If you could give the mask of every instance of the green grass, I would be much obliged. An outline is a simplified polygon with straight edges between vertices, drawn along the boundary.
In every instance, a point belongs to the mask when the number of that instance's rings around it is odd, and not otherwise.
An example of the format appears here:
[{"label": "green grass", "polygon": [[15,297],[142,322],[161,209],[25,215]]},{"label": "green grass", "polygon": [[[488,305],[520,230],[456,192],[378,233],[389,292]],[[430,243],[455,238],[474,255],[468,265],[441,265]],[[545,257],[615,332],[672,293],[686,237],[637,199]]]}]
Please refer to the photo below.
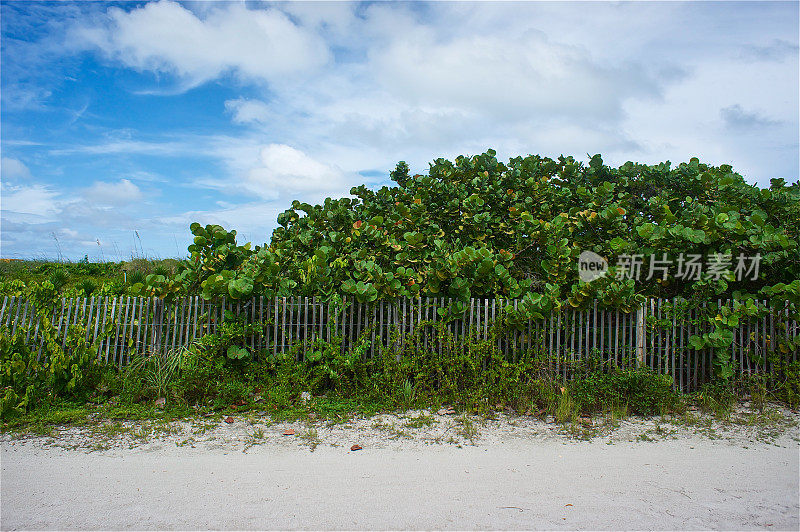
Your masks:
[{"label": "green grass", "polygon": [[468,440],[473,444],[479,433],[475,423],[472,419],[466,415],[464,415],[457,418],[456,419],[457,426],[456,433],[463,438]]},{"label": "green grass", "polygon": [[554,416],[557,422],[562,423],[576,423],[580,412],[578,402],[574,400],[568,389],[565,390],[558,398],[555,409],[555,414]]},{"label": "green grass", "polygon": [[175,259],[149,259],[133,258],[129,261],[113,262],[103,262],[27,260],[0,261],[0,295],[14,295],[12,281],[20,281],[29,287],[49,280],[60,293],[60,297],[85,297],[91,295],[120,295],[126,293],[135,282],[140,281],[148,274],[159,272],[170,274],[175,271],[179,261]]},{"label": "green grass", "polygon": [[420,414],[420,415],[409,417],[404,424],[405,427],[410,428],[421,428],[430,426],[436,423],[436,420],[432,416],[428,415]]},{"label": "green grass", "polygon": [[309,428],[299,434],[299,438],[303,443],[307,445],[312,452],[316,449],[316,448],[321,442],[318,432],[315,428]]}]

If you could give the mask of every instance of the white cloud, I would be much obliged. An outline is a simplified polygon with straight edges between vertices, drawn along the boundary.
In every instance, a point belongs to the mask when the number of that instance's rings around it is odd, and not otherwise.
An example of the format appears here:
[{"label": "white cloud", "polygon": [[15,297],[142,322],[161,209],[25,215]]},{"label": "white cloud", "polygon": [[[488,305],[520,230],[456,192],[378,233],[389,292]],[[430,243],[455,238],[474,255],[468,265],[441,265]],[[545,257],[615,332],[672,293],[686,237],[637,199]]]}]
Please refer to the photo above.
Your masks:
[{"label": "white cloud", "polygon": [[198,149],[197,145],[190,142],[164,140],[158,141],[145,141],[125,139],[110,139],[96,143],[70,146],[49,150],[50,155],[58,156],[78,154],[101,155],[126,154],[138,154],[169,157],[197,153]]},{"label": "white cloud", "polygon": [[605,65],[595,62],[588,51],[581,47],[553,42],[541,31],[530,30],[521,35],[468,36],[440,42],[434,30],[420,30],[404,38],[395,40],[387,48],[370,54],[370,65],[384,90],[415,103],[454,106],[478,111],[493,118],[527,120],[543,117],[563,117],[590,120],[620,118],[622,101],[632,97],[657,97],[660,90],[658,82],[637,64]]},{"label": "white cloud", "polygon": [[202,18],[179,4],[168,0],[161,0],[127,11],[117,8],[110,8],[106,19],[100,27],[84,25],[74,30],[73,37],[78,44],[99,49],[108,57],[133,68],[173,74],[186,81],[191,86],[216,78],[229,71],[249,80],[271,80],[281,77],[302,75],[323,65],[329,60],[329,53],[323,40],[313,33],[295,25],[284,13],[275,9],[248,9],[242,4],[223,4],[224,7],[207,9]]},{"label": "white cloud", "polygon": [[[692,76],[680,84],[668,88],[661,103],[656,106],[636,101],[625,103],[626,117],[622,127],[642,146],[641,162],[684,161],[694,155],[711,164],[730,164],[749,181],[767,185],[772,177],[783,177],[791,181],[797,180],[798,142],[798,60],[781,63],[771,60],[758,63],[744,62],[734,56],[714,59],[708,58],[698,63]],[[755,111],[760,122],[751,122],[749,127],[742,122]],[[618,152],[610,160],[624,163],[625,152]],[[736,114],[737,109],[742,110],[742,116]],[[635,159],[628,153],[626,159]]]},{"label": "white cloud", "polygon": [[264,102],[257,100],[253,100],[241,98],[239,99],[225,101],[225,109],[232,114],[232,118],[235,123],[242,124],[266,124],[275,116],[270,107]]},{"label": "white cloud", "polygon": [[[24,215],[30,215],[38,218],[49,219],[59,211],[57,199],[59,194],[48,186],[37,184],[26,186],[6,186],[4,182],[0,198],[2,201],[2,210],[4,213],[11,213]],[[28,216],[24,216],[25,220],[30,218]]]},{"label": "white cloud", "polygon": [[27,179],[31,178],[31,173],[27,166],[18,159],[7,157],[3,157],[0,161],[0,177],[4,180]]},{"label": "white cloud", "polygon": [[771,119],[756,111],[744,110],[740,104],[735,104],[720,109],[720,116],[728,128],[735,129],[758,129],[770,126],[778,125],[780,121]]},{"label": "white cloud", "polygon": [[91,204],[108,205],[126,205],[139,200],[142,198],[141,190],[133,183],[127,179],[123,179],[117,182],[104,182],[100,181],[96,182],[90,187],[86,189],[83,195],[86,200]]},{"label": "white cloud", "polygon": [[799,49],[797,44],[780,39],[775,39],[767,45],[757,45],[751,44],[743,46],[742,54],[742,58],[753,62],[766,61],[783,61],[797,56]]},{"label": "white cloud", "polygon": [[291,146],[280,144],[272,144],[263,148],[260,153],[260,165],[249,171],[246,177],[245,186],[263,198],[274,199],[287,195],[310,194],[315,196],[334,191],[342,193],[347,185],[345,176],[341,169],[320,162]]},{"label": "white cloud", "polygon": [[[708,154],[712,163],[731,154],[734,137],[748,133],[742,128],[721,133],[721,108],[737,105],[763,110],[764,117],[786,116],[787,91],[797,87],[787,62],[797,55],[796,37],[775,24],[781,14],[743,4],[742,15],[712,6],[673,4],[455,4],[295,4],[248,9],[239,4],[191,4],[191,10],[166,0],[128,11],[111,8],[105,24],[82,30],[81,36],[121,63],[143,70],[174,73],[196,84],[232,70],[245,80],[270,84],[263,101],[252,93],[224,102],[233,123],[252,129],[237,141],[222,137],[187,147],[173,141],[145,143],[123,139],[85,148],[93,153],[139,153],[157,155],[213,153],[225,161],[231,175],[204,178],[206,185],[237,193],[243,186],[263,197],[276,197],[289,190],[305,194],[304,184],[315,181],[280,172],[258,160],[263,145],[303,146],[338,173],[351,176],[364,169],[389,168],[400,158],[424,166],[431,158],[494,148],[501,154],[542,152],[546,155],[604,153],[609,161],[679,159]],[[304,71],[302,82],[293,75],[279,75],[273,53],[251,53],[266,38],[281,57]],[[707,32],[708,23],[719,19],[726,32]],[[752,27],[737,22],[740,15],[753,19]],[[759,27],[771,27],[770,37],[765,39]],[[760,75],[743,76],[744,68]]]}]

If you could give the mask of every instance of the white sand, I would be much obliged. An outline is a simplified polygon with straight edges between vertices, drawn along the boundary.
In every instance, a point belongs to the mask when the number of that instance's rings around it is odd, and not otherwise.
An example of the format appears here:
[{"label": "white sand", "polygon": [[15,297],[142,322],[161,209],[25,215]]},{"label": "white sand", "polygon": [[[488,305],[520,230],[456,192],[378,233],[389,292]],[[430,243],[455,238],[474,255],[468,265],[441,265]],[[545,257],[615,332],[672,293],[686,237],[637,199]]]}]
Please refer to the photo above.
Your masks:
[{"label": "white sand", "polygon": [[[2,437],[2,529],[636,529],[736,529],[799,530],[798,517],[798,427],[789,428],[769,442],[753,441],[750,434],[718,437],[681,430],[658,441],[629,441],[632,434],[653,428],[653,422],[636,422],[590,441],[576,441],[554,434],[552,427],[540,422],[526,428],[516,421],[502,420],[483,426],[475,445],[433,444],[418,435],[379,439],[374,421],[328,433],[318,432],[322,441],[313,453],[300,436],[280,436],[286,425],[267,425],[262,443],[245,449],[244,436],[255,426],[241,422],[215,427],[211,432],[230,433],[228,438],[216,437],[179,446],[189,431],[130,448],[121,444],[97,452],[53,446],[76,438],[72,428],[55,441],[42,438],[22,440]],[[365,449],[351,453],[349,443],[362,443]]]}]

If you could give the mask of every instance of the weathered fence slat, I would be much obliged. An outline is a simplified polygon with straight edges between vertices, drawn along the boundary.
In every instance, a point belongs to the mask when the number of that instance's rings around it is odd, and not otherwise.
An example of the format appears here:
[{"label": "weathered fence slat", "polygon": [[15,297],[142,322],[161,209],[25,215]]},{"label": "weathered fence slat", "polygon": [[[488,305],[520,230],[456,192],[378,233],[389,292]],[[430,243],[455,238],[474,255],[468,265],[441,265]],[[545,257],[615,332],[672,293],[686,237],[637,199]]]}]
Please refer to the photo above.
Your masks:
[{"label": "weathered fence slat", "polygon": [[[85,340],[97,346],[99,359],[122,366],[138,353],[185,347],[206,334],[216,333],[228,309],[253,325],[242,341],[256,355],[271,351],[273,355],[292,352],[303,361],[314,342],[340,340],[342,350],[354,349],[362,337],[369,339],[371,345],[363,353],[365,358],[379,356],[388,348],[399,357],[404,344],[413,341],[422,348],[442,354],[445,349],[456,348],[471,356],[482,356],[468,351],[476,340],[483,343],[514,362],[527,353],[547,354],[549,371],[568,379],[582,362],[597,357],[614,365],[633,364],[671,375],[676,389],[693,389],[710,379],[714,370],[714,350],[709,347],[694,350],[688,338],[709,332],[704,316],[715,307],[704,303],[690,308],[681,297],[671,300],[647,299],[641,307],[631,312],[602,308],[597,300],[585,309],[557,309],[540,320],[528,320],[515,326],[496,328],[510,309],[519,310],[519,300],[470,298],[458,315],[439,314],[441,308],[452,308],[452,298],[413,297],[389,301],[363,302],[352,296],[343,297],[341,306],[311,296],[255,297],[246,301],[206,301],[197,296],[182,297],[168,303],[159,299],[127,296],[61,299],[50,314],[41,314],[31,300],[6,295],[0,305],[0,323],[11,335],[18,332],[41,353],[47,335],[41,332],[41,316],[49,316],[56,337],[64,349],[71,329],[78,326]],[[771,355],[789,361],[797,359],[797,348],[785,349],[800,332],[789,302],[772,307],[766,300],[756,301],[758,316],[742,320],[734,330],[729,359],[739,373],[774,371]],[[717,308],[733,308],[734,301],[716,301]]]}]

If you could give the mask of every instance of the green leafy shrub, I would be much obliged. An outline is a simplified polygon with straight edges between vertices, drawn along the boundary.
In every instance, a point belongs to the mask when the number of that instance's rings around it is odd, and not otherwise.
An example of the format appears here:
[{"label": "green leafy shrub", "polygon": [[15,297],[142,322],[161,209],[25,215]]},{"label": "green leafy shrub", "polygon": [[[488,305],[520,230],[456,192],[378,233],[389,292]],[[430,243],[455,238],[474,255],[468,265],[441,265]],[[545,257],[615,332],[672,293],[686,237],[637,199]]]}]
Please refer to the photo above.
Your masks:
[{"label": "green leafy shrub", "polygon": [[336,338],[331,342],[316,340],[310,344],[309,351],[302,363],[303,380],[306,388],[313,393],[318,394],[328,391],[341,392],[352,392],[359,389],[360,381],[364,379],[366,368],[358,349],[346,352],[341,349],[341,338]]},{"label": "green leafy shrub", "polygon": [[127,273],[127,281],[129,285],[144,284],[146,281],[146,277],[145,273],[141,271],[135,270]]},{"label": "green leafy shrub", "polygon": [[197,357],[197,362],[192,370],[179,373],[175,388],[182,400],[189,404],[199,404],[214,399],[217,395],[220,384],[229,379],[237,378],[224,368],[224,360],[218,356],[211,356],[195,347],[191,348]]},{"label": "green leafy shrub", "polygon": [[264,325],[259,323],[248,323],[245,315],[238,316],[226,309],[225,314],[225,321],[220,325],[215,333],[203,336],[198,343],[199,348],[206,351],[211,355],[225,357],[230,361],[239,362],[250,359],[253,354],[245,345],[248,337],[254,334],[262,334]]},{"label": "green leafy shrub", "polygon": [[[567,309],[585,309],[594,303],[627,312],[640,306],[645,297],[685,298],[692,309],[700,309],[698,333],[687,339],[692,349],[713,349],[715,378],[726,381],[735,375],[729,353],[737,323],[762,311],[752,301],[765,298],[791,303],[791,317],[800,318],[800,263],[796,260],[800,227],[800,182],[789,185],[777,178],[766,189],[750,185],[728,165],[712,166],[693,158],[686,163],[646,165],[629,162],[616,168],[605,165],[598,154],[585,163],[566,156],[555,159],[533,155],[499,162],[493,149],[475,156],[433,160],[426,175],[412,175],[404,161],[390,174],[395,186],[372,190],[362,185],[351,190],[352,198],[331,199],[316,206],[296,201],[280,216],[270,241],[262,245],[238,244],[236,231],[213,225],[190,224],[194,240],[188,249],[190,257],[171,270],[159,269],[135,285],[137,293],[170,298],[185,294],[242,299],[258,296],[306,295],[329,299],[347,295],[362,303],[401,297],[429,296],[453,301],[437,310],[442,320],[460,314],[471,297],[487,296],[519,299],[519,306],[504,318],[511,327]],[[650,255],[662,257],[730,255],[732,265],[716,276],[616,278],[615,257],[641,253],[645,272]],[[609,274],[588,284],[580,281],[576,265],[581,251],[594,251],[613,264]],[[732,273],[738,257],[761,257],[758,277],[736,280]],[[789,353],[800,349],[800,339],[779,345]],[[736,300],[731,309],[712,303],[718,299]]]},{"label": "green leafy shrub", "polygon": [[800,361],[795,361],[787,364],[779,374],[778,381],[774,391],[774,397],[778,400],[783,402],[792,408],[796,409],[800,404]]},{"label": "green leafy shrub", "polygon": [[[491,150],[477,156],[435,160],[425,175],[412,175],[402,161],[390,175],[396,185],[373,191],[362,185],[351,190],[353,198],[327,199],[318,206],[296,201],[280,215],[270,242],[260,246],[238,245],[235,232],[216,225],[191,224],[194,241],[189,247],[190,257],[171,275],[156,275],[143,286],[144,292],[168,297],[181,292],[239,299],[259,295],[353,296],[360,301],[421,296],[446,297],[461,302],[480,295],[528,299],[524,312],[534,318],[560,306],[583,307],[596,300],[609,307],[628,308],[636,306],[643,296],[712,298],[757,292],[796,281],[800,275],[800,264],[790,258],[797,253],[800,230],[800,185],[776,180],[766,190],[750,185],[728,165],[716,167],[691,159],[688,163],[645,165],[629,162],[617,168],[606,166],[598,154],[585,163],[570,157],[519,156],[502,164]],[[760,278],[729,285],[729,278],[618,280],[611,274],[588,285],[579,281],[575,259],[586,249],[612,260],[622,254],[666,255],[724,253],[762,256]],[[727,342],[727,332],[712,330],[704,341],[715,343]]]},{"label": "green leafy shrub", "polygon": [[100,382],[101,368],[95,347],[87,343],[84,329],[78,325],[70,328],[65,339],[59,338],[50,322],[44,322],[39,329],[43,337],[42,352],[31,349],[26,342],[27,330],[20,327],[12,336],[5,327],[0,328],[0,389],[2,389],[2,414],[6,416],[27,411],[33,404],[44,399],[67,398],[85,398]]},{"label": "green leafy shrub", "polygon": [[648,368],[612,368],[607,371],[594,371],[588,374],[579,376],[567,384],[567,389],[582,411],[589,412],[602,410],[613,404],[626,404],[629,411],[634,414],[647,415],[659,414],[675,408],[678,403],[678,395],[672,388],[673,382],[670,376],[656,373]]},{"label": "green leafy shrub", "polygon": [[97,288],[97,284],[91,279],[87,278],[82,280],[82,281],[76,285],[77,289],[83,294],[83,297],[88,297],[92,295]]},{"label": "green leafy shrub", "polygon": [[125,368],[123,380],[124,384],[123,392],[130,398],[136,400],[175,397],[178,397],[177,384],[182,374],[194,370],[196,366],[196,358],[192,351],[184,347],[173,349],[167,349],[162,352],[153,352],[134,357]]},{"label": "green leafy shrub", "polygon": [[252,355],[247,348],[232,345],[228,347],[226,354],[228,359],[233,360],[240,361],[248,358]]},{"label": "green leafy shrub", "polygon": [[694,399],[704,411],[712,413],[719,418],[727,418],[730,414],[738,399],[735,390],[735,386],[733,382],[724,380],[716,380],[704,384],[699,391],[694,394]]},{"label": "green leafy shrub", "polygon": [[69,278],[67,273],[62,269],[57,269],[53,271],[48,280],[54,287],[56,291],[60,291],[66,284]]},{"label": "green leafy shrub", "polygon": [[119,263],[111,262],[93,263],[83,262],[0,261],[0,296],[30,297],[41,286],[49,284],[59,297],[69,298],[95,296],[112,296],[125,294],[138,295],[140,290],[134,291],[133,285],[146,283],[146,275],[157,269],[167,276],[174,275],[179,261],[174,259],[154,260],[136,259],[132,261]]},{"label": "green leafy shrub", "polygon": [[220,382],[217,389],[217,394],[215,398],[215,406],[222,407],[232,405],[237,405],[246,401],[250,394],[250,388],[246,383],[239,379],[235,378],[228,378]]}]

